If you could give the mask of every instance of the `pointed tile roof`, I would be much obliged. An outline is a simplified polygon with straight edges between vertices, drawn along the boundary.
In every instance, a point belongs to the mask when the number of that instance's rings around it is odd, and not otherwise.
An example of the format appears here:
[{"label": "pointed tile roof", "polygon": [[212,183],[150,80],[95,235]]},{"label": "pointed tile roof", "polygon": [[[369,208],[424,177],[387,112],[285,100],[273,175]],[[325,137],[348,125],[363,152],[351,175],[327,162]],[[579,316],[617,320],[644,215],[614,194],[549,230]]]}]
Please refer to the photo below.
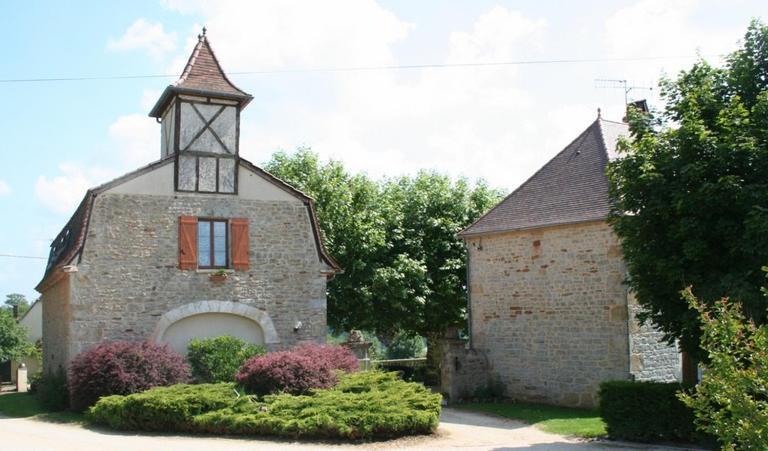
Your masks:
[{"label": "pointed tile roof", "polygon": [[167,87],[153,108],[149,115],[153,117],[160,117],[163,113],[167,104],[174,94],[180,93],[215,96],[239,101],[243,107],[252,100],[252,96],[237,88],[228,78],[221,67],[203,29],[203,33],[198,36],[198,40],[180,77],[174,84]]},{"label": "pointed tile roof", "polygon": [[616,145],[620,136],[628,136],[628,125],[599,118],[572,142],[520,186],[497,205],[474,223],[459,233],[459,236],[468,236],[606,219],[609,212],[608,181],[605,172],[607,163],[617,156]]}]

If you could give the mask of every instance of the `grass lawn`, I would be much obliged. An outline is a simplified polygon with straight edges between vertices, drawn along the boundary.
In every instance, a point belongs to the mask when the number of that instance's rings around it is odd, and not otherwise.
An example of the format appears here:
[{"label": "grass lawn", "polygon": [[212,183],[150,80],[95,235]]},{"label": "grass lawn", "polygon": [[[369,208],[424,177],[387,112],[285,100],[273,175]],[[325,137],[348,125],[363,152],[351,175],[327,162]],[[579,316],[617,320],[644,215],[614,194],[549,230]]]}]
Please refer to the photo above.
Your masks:
[{"label": "grass lawn", "polygon": [[462,408],[489,413],[525,422],[534,425],[547,432],[564,435],[570,435],[588,438],[593,438],[606,435],[605,424],[596,410],[569,408],[535,404],[504,402],[506,403],[472,403],[460,405]]},{"label": "grass lawn", "polygon": [[11,417],[20,418],[34,417],[46,421],[75,423],[84,421],[82,414],[68,411],[52,412],[45,408],[39,401],[35,395],[27,393],[9,393],[0,395],[0,415]]}]

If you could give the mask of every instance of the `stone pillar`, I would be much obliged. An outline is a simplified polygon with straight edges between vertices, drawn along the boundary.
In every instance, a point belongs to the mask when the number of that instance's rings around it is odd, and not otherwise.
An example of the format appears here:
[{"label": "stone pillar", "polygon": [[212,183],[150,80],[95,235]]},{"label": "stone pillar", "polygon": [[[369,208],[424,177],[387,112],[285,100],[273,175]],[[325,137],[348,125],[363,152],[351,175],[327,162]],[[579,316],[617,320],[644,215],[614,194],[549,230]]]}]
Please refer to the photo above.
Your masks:
[{"label": "stone pillar", "polygon": [[17,387],[17,392],[23,393],[28,391],[28,384],[27,369],[25,364],[21,363],[18,368],[17,371],[16,383]]},{"label": "stone pillar", "polygon": [[369,350],[373,343],[364,341],[362,333],[359,331],[354,330],[350,332],[348,340],[341,344],[353,352],[359,361],[361,369],[368,370],[370,367],[370,363]]},{"label": "stone pillar", "polygon": [[472,397],[476,389],[486,386],[491,382],[490,368],[486,356],[480,351],[467,348],[467,341],[456,338],[445,338],[442,343],[443,352],[441,370],[441,391],[450,403],[457,403]]}]

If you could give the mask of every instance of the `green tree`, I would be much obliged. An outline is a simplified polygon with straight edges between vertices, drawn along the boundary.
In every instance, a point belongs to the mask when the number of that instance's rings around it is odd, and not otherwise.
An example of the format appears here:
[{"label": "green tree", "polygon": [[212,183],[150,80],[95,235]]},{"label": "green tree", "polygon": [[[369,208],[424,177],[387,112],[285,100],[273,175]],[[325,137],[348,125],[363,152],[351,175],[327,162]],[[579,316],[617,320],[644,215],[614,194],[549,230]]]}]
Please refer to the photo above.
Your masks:
[{"label": "green tree", "polygon": [[761,323],[766,319],[765,300],[760,296],[761,266],[768,258],[768,104],[768,28],[753,20],[740,48],[728,57],[724,67],[718,68],[701,61],[675,78],[661,81],[661,94],[667,105],[661,114],[630,113],[632,141],[622,141],[623,156],[608,168],[613,206],[611,222],[621,240],[629,274],[629,283],[646,312],[642,318],[650,320],[664,331],[668,340],[680,339],[681,347],[699,358],[707,357],[698,348],[701,334],[697,315],[678,294],[689,285],[701,303],[709,304],[727,295],[741,300],[748,316]]},{"label": "green tree", "polygon": [[403,177],[376,182],[363,175],[350,175],[339,161],[320,163],[317,155],[304,148],[293,154],[277,153],[267,165],[266,169],[314,198],[329,251],[344,269],[344,273],[336,276],[328,286],[328,317],[330,326],[338,330],[360,329],[375,332],[388,342],[399,332],[435,337],[451,325],[463,325],[466,302],[465,296],[466,272],[465,250],[455,234],[495,203],[501,194],[481,182],[471,186],[466,180],[451,181],[448,177],[423,171],[414,177]]},{"label": "green tree", "polygon": [[352,329],[372,330],[370,322],[364,319],[376,316],[370,298],[370,289],[376,269],[381,266],[386,250],[385,236],[379,205],[379,186],[364,175],[350,175],[339,161],[321,163],[317,155],[307,148],[303,148],[292,154],[277,152],[265,166],[266,170],[303,192],[314,198],[327,249],[345,271],[335,277],[328,286],[328,320],[331,327],[339,331],[348,331]]},{"label": "green tree", "polygon": [[6,308],[11,312],[16,305],[18,308],[18,315],[23,316],[29,308],[29,304],[26,298],[23,294],[16,293],[6,294],[6,299],[5,304]]},{"label": "green tree", "polygon": [[[410,275],[408,285],[403,284],[403,303],[391,303],[397,310],[391,313],[398,319],[399,329],[434,340],[449,326],[463,326],[466,312],[466,251],[462,242],[455,235],[498,201],[500,193],[491,189],[482,181],[472,186],[464,179],[453,182],[449,177],[432,172],[420,172],[414,177],[402,177],[385,181],[383,185],[383,207],[390,257],[394,264],[389,268],[403,268],[398,274]],[[387,303],[396,297],[387,292],[388,297],[379,299],[379,303]],[[395,278],[389,285],[397,287],[401,279]]]},{"label": "green tree", "polygon": [[386,359],[406,359],[423,357],[426,347],[426,343],[423,337],[416,335],[411,335],[403,333],[399,333],[394,338],[390,344],[386,347]]},{"label": "green tree", "polygon": [[689,289],[685,291],[684,297],[692,308],[699,313],[702,335],[701,346],[708,356],[709,363],[701,381],[692,393],[679,395],[681,400],[695,412],[697,428],[717,437],[725,450],[768,450],[768,341],[766,325],[759,326],[745,317],[740,304],[724,298],[718,301],[712,306],[698,302]]},{"label": "green tree", "polygon": [[16,360],[34,353],[34,347],[27,339],[27,332],[15,319],[8,310],[0,309],[0,362],[11,360]]}]

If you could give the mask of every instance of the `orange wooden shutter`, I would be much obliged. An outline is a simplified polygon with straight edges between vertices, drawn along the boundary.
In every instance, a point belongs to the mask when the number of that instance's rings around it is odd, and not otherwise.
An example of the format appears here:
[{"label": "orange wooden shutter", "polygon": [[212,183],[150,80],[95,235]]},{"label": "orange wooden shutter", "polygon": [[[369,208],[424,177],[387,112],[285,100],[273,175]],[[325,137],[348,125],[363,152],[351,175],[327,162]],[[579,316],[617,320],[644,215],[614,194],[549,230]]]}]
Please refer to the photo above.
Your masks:
[{"label": "orange wooden shutter", "polygon": [[179,216],[179,269],[188,270],[197,268],[197,217],[189,216]]},{"label": "orange wooden shutter", "polygon": [[249,255],[248,218],[236,218],[230,220],[231,228],[232,265],[234,269],[240,271],[247,271],[249,268]]}]

